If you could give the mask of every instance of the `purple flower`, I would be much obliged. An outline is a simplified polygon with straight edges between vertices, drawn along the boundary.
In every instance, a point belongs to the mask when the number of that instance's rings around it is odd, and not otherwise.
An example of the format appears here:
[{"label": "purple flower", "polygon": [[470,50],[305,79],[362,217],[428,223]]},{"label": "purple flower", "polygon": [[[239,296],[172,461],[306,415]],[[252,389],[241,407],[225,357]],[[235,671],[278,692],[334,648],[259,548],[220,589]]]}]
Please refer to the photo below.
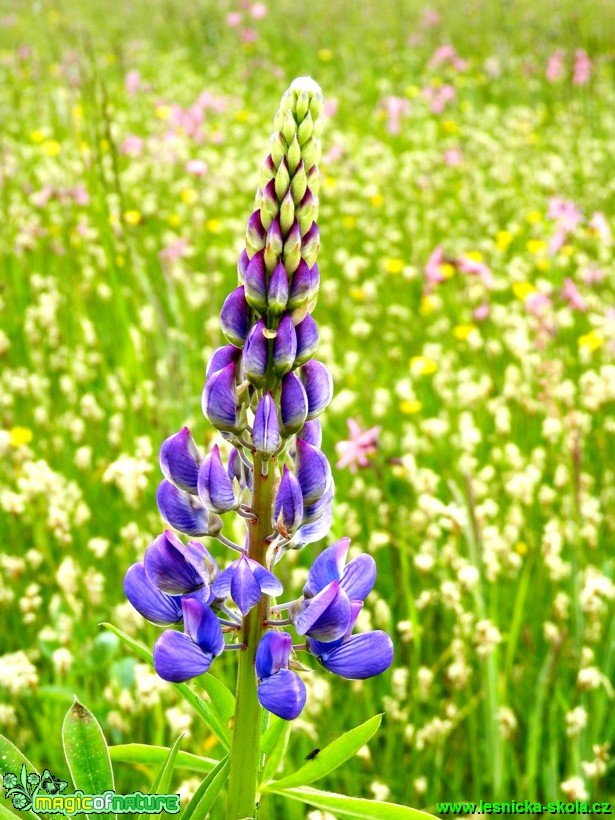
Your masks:
[{"label": "purple flower", "polygon": [[202,457],[188,428],[184,427],[181,431],[167,438],[161,447],[159,458],[161,470],[165,478],[173,483],[180,489],[193,494],[197,494],[197,481],[199,468],[202,461]]},{"label": "purple flower", "polygon": [[186,546],[172,533],[167,530],[153,541],[146,550],[144,558],[144,568],[147,579],[154,587],[170,596],[191,594],[206,585],[211,584],[217,573],[217,564],[206,548],[198,542],[192,541]]},{"label": "purple flower", "polygon": [[289,314],[285,314],[280,321],[273,344],[273,364],[274,372],[279,376],[283,376],[291,370],[294,364],[297,350],[297,338],[295,328]]},{"label": "purple flower", "polygon": [[284,465],[282,478],[276,495],[274,513],[274,519],[275,525],[283,536],[287,538],[301,525],[303,516],[303,498],[300,485],[296,477],[289,471],[288,467]]},{"label": "purple flower", "polygon": [[159,676],[165,680],[176,683],[184,682],[207,672],[214,658],[223,652],[224,646],[224,638],[219,621],[210,608],[196,598],[183,598],[182,605],[185,634],[172,630],[164,631],[156,642],[153,649],[154,666]]},{"label": "purple flower", "polygon": [[156,498],[160,514],[169,526],[187,535],[198,537],[215,534],[220,531],[222,525],[220,519],[216,516],[212,516],[197,497],[178,488],[173,484],[165,479],[158,486]]},{"label": "purple flower", "polygon": [[305,599],[291,615],[292,622],[299,635],[308,635],[317,640],[327,642],[335,640],[343,636],[349,628],[352,616],[350,599],[337,580],[333,580],[313,597]]},{"label": "purple flower", "polygon": [[295,460],[296,466],[295,472],[300,485],[303,496],[304,505],[309,505],[319,500],[328,488],[332,481],[331,470],[327,459],[322,451],[300,439],[297,439]]},{"label": "purple flower", "polygon": [[252,439],[254,446],[259,453],[266,457],[270,457],[276,450],[280,442],[279,424],[276,405],[270,393],[268,391],[260,401],[257,407],[252,432]]},{"label": "purple flower", "polygon": [[318,343],[318,332],[316,323],[310,314],[307,314],[301,322],[295,327],[297,346],[296,352],[295,365],[301,365],[306,363],[315,354]]},{"label": "purple flower", "polygon": [[321,413],[331,401],[333,393],[333,385],[331,376],[327,368],[320,362],[316,360],[310,360],[304,364],[299,372],[305,389],[308,400],[308,412],[307,419],[311,420]]},{"label": "purple flower", "polygon": [[283,590],[283,586],[276,577],[257,562],[243,555],[218,575],[213,584],[212,589],[217,598],[226,599],[229,595],[240,610],[244,616],[259,602],[262,594],[278,596]]},{"label": "purple flower", "polygon": [[267,300],[269,313],[275,315],[279,315],[286,309],[289,293],[289,289],[288,276],[283,264],[278,264],[271,276],[268,287]]},{"label": "purple flower", "polygon": [[388,634],[383,631],[379,630],[355,635],[348,635],[336,641],[327,643],[307,638],[307,644],[310,651],[327,670],[347,679],[364,679],[378,675],[387,670],[392,663],[394,651],[392,641]]},{"label": "purple flower", "polygon": [[240,502],[239,493],[235,491],[232,481],[223,465],[219,452],[218,445],[215,445],[203,461],[198,474],[198,491],[200,499],[208,510],[221,514],[237,508]]},{"label": "purple flower", "polygon": [[287,436],[297,432],[303,425],[306,420],[308,409],[308,401],[306,392],[299,378],[292,371],[282,378],[280,401],[280,406],[281,428],[283,435]]},{"label": "purple flower", "polygon": [[258,682],[257,694],[259,702],[266,709],[284,720],[293,720],[301,713],[306,700],[306,691],[304,683],[298,675],[289,669],[289,662],[292,645],[292,639],[288,633],[268,631],[264,634],[257,649],[255,661],[255,669]]},{"label": "purple flower", "polygon": [[124,591],[131,604],[145,619],[158,626],[169,626],[181,622],[183,618],[180,596],[172,596],[162,592],[148,580],[143,562],[138,562],[129,567],[124,579]]},{"label": "purple flower", "polygon": [[202,409],[204,414],[213,425],[221,431],[240,433],[243,426],[235,383],[236,377],[236,363],[231,363],[207,378],[202,397]]},{"label": "purple flower", "polygon": [[245,297],[249,305],[262,313],[265,311],[267,290],[266,281],[266,271],[264,259],[264,251],[259,250],[251,259],[246,271],[244,284],[245,290]]},{"label": "purple flower", "polygon": [[243,347],[249,327],[250,319],[250,312],[244,286],[240,286],[230,293],[224,303],[221,312],[221,325],[223,333],[232,344],[239,348]]},{"label": "purple flower", "polygon": [[314,597],[334,581],[339,582],[340,588],[344,590],[351,601],[363,601],[372,589],[376,578],[376,568],[374,559],[371,555],[364,553],[356,557],[346,564],[346,559],[350,545],[350,538],[343,538],[326,549],[316,558],[309,571],[303,593],[306,598]]},{"label": "purple flower", "polygon": [[293,276],[288,302],[288,309],[293,310],[299,307],[310,299],[311,283],[311,276],[309,267],[304,260],[301,260],[298,267]]},{"label": "purple flower", "polygon": [[261,318],[251,329],[246,340],[243,359],[244,363],[245,376],[253,384],[258,387],[263,387],[266,382],[266,376],[268,357],[268,341],[264,334],[266,327],[265,320]]},{"label": "purple flower", "polygon": [[216,349],[210,358],[206,370],[206,377],[208,378],[215,373],[232,363],[236,363],[241,355],[241,350],[232,344],[229,344]]}]

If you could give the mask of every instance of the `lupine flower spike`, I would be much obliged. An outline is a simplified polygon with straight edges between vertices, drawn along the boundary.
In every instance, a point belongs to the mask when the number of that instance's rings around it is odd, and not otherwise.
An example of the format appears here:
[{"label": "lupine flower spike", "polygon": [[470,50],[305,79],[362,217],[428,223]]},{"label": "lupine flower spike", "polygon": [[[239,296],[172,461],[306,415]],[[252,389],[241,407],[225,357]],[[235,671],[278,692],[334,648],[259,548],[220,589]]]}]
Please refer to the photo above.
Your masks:
[{"label": "lupine flower spike", "polygon": [[[271,607],[271,599],[283,594],[283,585],[273,572],[288,549],[302,549],[327,535],[331,523],[334,486],[330,465],[321,447],[322,431],[318,418],[332,400],[333,386],[328,368],[315,358],[319,333],[311,312],[316,308],[320,279],[317,263],[320,239],[317,226],[323,97],[318,85],[309,78],[298,78],[283,96],[246,231],[245,246],[238,263],[238,284],[221,307],[221,330],[228,343],[218,348],[209,359],[202,397],[202,412],[220,434],[220,440],[204,455],[186,427],[168,438],[161,447],[160,462],[163,478],[156,497],[161,515],[170,528],[156,538],[148,548],[142,561],[129,568],[123,588],[132,604],[148,621],[166,628],[154,645],[154,668],[163,679],[180,683],[205,673],[225,649],[240,648],[237,707],[233,731],[229,817],[248,814],[234,796],[242,790],[233,787],[249,767],[258,768],[258,704],[286,721],[298,717],[305,703],[306,691],[295,656],[301,648],[327,671],[350,679],[365,678],[387,670],[393,660],[392,640],[382,631],[352,634],[358,615],[377,578],[373,557],[361,554],[346,562],[351,541],[344,537],[315,557],[300,599]],[[245,544],[236,544],[224,535],[224,517],[233,512],[242,517],[246,531]],[[236,553],[222,571],[210,550],[215,539]],[[293,638],[283,627],[295,629],[300,644],[293,649]],[[193,539],[185,543],[172,529]],[[208,549],[197,539],[210,538]]]}]

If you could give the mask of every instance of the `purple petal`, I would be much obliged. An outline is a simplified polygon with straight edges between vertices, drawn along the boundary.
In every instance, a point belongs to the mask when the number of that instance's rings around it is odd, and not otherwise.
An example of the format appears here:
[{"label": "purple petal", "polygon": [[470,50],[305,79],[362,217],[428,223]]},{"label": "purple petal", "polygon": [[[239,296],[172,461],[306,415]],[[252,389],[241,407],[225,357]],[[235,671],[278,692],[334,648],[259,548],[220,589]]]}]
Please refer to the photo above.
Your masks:
[{"label": "purple petal", "polygon": [[269,312],[278,315],[284,311],[288,302],[289,292],[288,276],[283,264],[279,263],[272,273],[268,288],[267,300]]},{"label": "purple petal", "polygon": [[324,652],[320,655],[320,659],[325,668],[334,673],[348,679],[364,679],[380,674],[390,667],[394,653],[392,639],[384,631],[373,631],[352,636],[347,640],[329,652]]},{"label": "purple petal", "polygon": [[292,643],[292,638],[290,634],[286,632],[267,631],[262,637],[258,646],[255,659],[255,669],[257,678],[261,680],[271,676],[281,669],[288,669],[289,660]]},{"label": "purple petal", "polygon": [[[184,554],[187,560],[191,563],[207,584],[212,584],[219,572],[218,565],[214,558],[204,545],[197,541],[189,541],[184,550]],[[222,522],[218,519],[221,528]],[[212,516],[212,518],[217,518],[217,516]]]},{"label": "purple petal", "polygon": [[253,250],[257,251],[264,247],[266,234],[262,224],[260,213],[260,208],[252,213],[248,221],[246,233],[246,242]]},{"label": "purple petal", "polygon": [[229,344],[216,349],[210,358],[206,370],[206,377],[208,378],[212,375],[225,367],[229,364],[237,362],[241,354],[241,350],[232,344]]},{"label": "purple petal", "polygon": [[245,274],[245,296],[248,304],[260,312],[263,312],[266,308],[266,269],[264,259],[264,250],[259,250],[251,259]]},{"label": "purple petal", "polygon": [[244,286],[240,286],[230,293],[223,305],[220,318],[222,331],[228,340],[234,345],[239,348],[243,347],[248,332],[250,317],[250,312],[245,291]]},{"label": "purple petal", "polygon": [[234,446],[230,452],[228,460],[227,472],[231,480],[236,479],[242,490],[248,488],[251,492],[252,486],[252,470],[248,468],[246,464],[241,459],[238,451]]},{"label": "purple petal", "polygon": [[302,593],[307,597],[314,596],[322,590],[333,581],[340,581],[343,574],[346,559],[350,545],[350,538],[344,537],[333,544],[319,554],[313,563],[309,571],[307,580]]},{"label": "purple petal", "polygon": [[215,445],[210,453],[205,458],[199,471],[198,480],[198,488],[199,496],[205,506],[213,512],[224,513],[237,508],[240,500],[236,497],[232,482],[225,469],[220,456],[218,445]]},{"label": "purple petal", "polygon": [[198,498],[191,494],[179,489],[170,482],[165,479],[158,486],[156,498],[158,507],[161,515],[168,525],[185,534],[198,537],[209,534],[209,515]]},{"label": "purple petal", "polygon": [[184,595],[195,591],[204,585],[204,580],[185,554],[185,548],[179,539],[169,531],[165,531],[150,544],[145,553],[144,560],[145,573],[150,583],[169,595]]},{"label": "purple petal", "polygon": [[314,597],[304,601],[293,618],[293,624],[298,634],[303,635],[307,634],[311,637],[321,641],[330,641],[338,639],[346,634],[351,618],[351,607],[349,599],[337,581],[333,581]]},{"label": "purple petal", "polygon": [[317,521],[331,506],[334,495],[334,484],[332,480],[329,486],[321,498],[317,501],[310,505],[305,505],[301,524],[308,524]]},{"label": "purple petal", "polygon": [[322,428],[319,419],[312,419],[314,420],[307,421],[299,432],[297,437],[317,448],[321,449],[322,439]]},{"label": "purple petal", "polygon": [[276,216],[268,229],[266,243],[266,252],[265,259],[268,256],[279,257],[282,252],[284,242],[280,225],[279,216]]},{"label": "purple petal", "polygon": [[276,405],[270,393],[268,391],[260,401],[256,410],[252,432],[252,439],[254,446],[259,453],[267,455],[272,455],[278,447],[280,440],[279,424]]},{"label": "purple petal", "polygon": [[301,365],[308,361],[315,354],[318,344],[318,331],[316,323],[310,314],[307,314],[301,322],[296,327],[297,349],[295,365]]},{"label": "purple petal", "polygon": [[297,340],[295,328],[290,316],[287,312],[280,321],[273,344],[273,367],[276,375],[281,376],[289,372],[292,368],[294,363],[297,350]]},{"label": "purple petal", "polygon": [[195,598],[182,598],[182,604],[185,632],[199,647],[202,651],[215,657],[222,653],[225,644],[220,622],[209,606]]},{"label": "purple petal", "polygon": [[203,413],[214,426],[221,431],[234,432],[240,432],[240,423],[239,408],[235,384],[236,372],[236,363],[231,363],[208,378],[205,385],[202,398],[202,405]]},{"label": "purple petal", "polygon": [[317,360],[310,360],[304,364],[299,372],[308,398],[308,420],[313,419],[322,412],[331,401],[333,394],[333,384],[331,376],[326,366]]},{"label": "purple petal", "polygon": [[364,600],[373,588],[376,578],[376,565],[375,561],[371,555],[364,553],[351,560],[344,569],[341,578],[341,586],[346,592],[348,596],[351,600]]},{"label": "purple petal", "polygon": [[246,250],[244,249],[241,254],[238,261],[237,266],[238,279],[240,284],[243,284],[245,277],[245,273],[247,269],[249,262],[249,257]]},{"label": "purple petal", "polygon": [[232,579],[237,567],[239,559],[237,559],[217,576],[212,585],[212,592],[216,597],[224,600],[230,595]]},{"label": "purple petal", "polygon": [[301,712],[306,702],[306,691],[304,683],[297,674],[289,670],[281,670],[274,675],[262,681],[259,685],[257,691],[258,700],[262,706],[270,712],[285,720],[294,720]]},{"label": "purple petal", "polygon": [[188,635],[172,630],[167,630],[161,634],[154,645],[153,652],[154,667],[158,675],[164,680],[175,683],[185,682],[208,671],[212,660],[212,656],[203,652],[191,639]]},{"label": "purple petal", "polygon": [[143,562],[139,562],[132,565],[126,573],[123,586],[126,596],[132,605],[145,619],[158,626],[168,626],[181,622],[183,617],[180,597],[172,597],[162,592],[149,582],[146,576]]},{"label": "purple petal", "polygon": [[314,264],[310,270],[310,277],[309,296],[310,300],[314,298],[317,294],[319,289],[320,283],[320,277],[318,265]]},{"label": "purple petal", "polygon": [[232,576],[230,591],[231,597],[244,616],[260,601],[261,595],[261,590],[250,565],[246,557],[242,556],[236,563],[235,570]]},{"label": "purple petal", "polygon": [[288,309],[293,310],[300,306],[309,299],[311,279],[310,269],[302,258],[297,269],[294,273],[290,289],[288,304]]},{"label": "purple petal", "polygon": [[301,254],[309,267],[314,266],[320,247],[320,237],[318,227],[315,221],[302,239]]},{"label": "purple petal", "polygon": [[167,438],[161,446],[159,458],[161,470],[165,478],[173,483],[182,490],[196,494],[198,472],[202,457],[188,428],[184,427],[181,431]]},{"label": "purple petal", "polygon": [[278,596],[283,592],[283,585],[277,577],[255,561],[248,558],[249,564],[262,592],[269,595]]},{"label": "purple petal", "polygon": [[332,481],[331,470],[327,459],[322,451],[308,444],[301,439],[297,439],[296,448],[296,475],[302,490],[304,505],[310,505],[322,497]]},{"label": "purple petal", "polygon": [[291,535],[301,523],[303,515],[303,499],[299,483],[295,476],[289,471],[288,467],[284,465],[282,478],[276,495],[274,511],[274,518],[276,526],[283,527],[282,535]]},{"label": "purple petal", "polygon": [[244,353],[244,367],[246,376],[255,386],[261,386],[265,385],[268,356],[268,341],[262,332],[266,329],[266,324],[264,319],[260,319],[252,328],[249,333],[246,342]]},{"label": "purple petal", "polygon": [[332,512],[332,505],[329,504],[321,516],[316,521],[302,526],[293,537],[292,544],[294,548],[301,548],[308,544],[314,543],[327,535],[331,527],[333,517]]},{"label": "purple petal", "polygon": [[293,372],[289,372],[282,380],[280,402],[280,411],[282,432],[286,435],[296,433],[303,425],[306,419],[308,407],[308,402],[306,392],[299,378]]}]

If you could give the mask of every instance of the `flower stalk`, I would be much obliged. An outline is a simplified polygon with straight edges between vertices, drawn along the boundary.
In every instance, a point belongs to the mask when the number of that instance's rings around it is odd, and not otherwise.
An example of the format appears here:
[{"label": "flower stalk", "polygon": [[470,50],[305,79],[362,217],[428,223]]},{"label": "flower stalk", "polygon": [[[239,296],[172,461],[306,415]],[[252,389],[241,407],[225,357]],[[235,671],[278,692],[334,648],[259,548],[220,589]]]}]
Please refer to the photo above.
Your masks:
[{"label": "flower stalk", "polygon": [[[255,662],[256,650],[266,627],[265,622],[269,617],[269,595],[263,594],[258,604],[244,618],[242,637],[245,648],[240,654],[236,692],[236,708],[233,731],[227,811],[228,819],[253,817],[260,767],[260,737],[262,710],[257,697],[257,682],[255,674]],[[261,459],[256,455],[254,463],[254,487],[252,509],[257,517],[249,522],[249,539],[248,556],[265,567],[267,548],[266,538],[270,533],[270,523],[272,515],[274,473],[271,469],[266,476],[261,473]]]}]

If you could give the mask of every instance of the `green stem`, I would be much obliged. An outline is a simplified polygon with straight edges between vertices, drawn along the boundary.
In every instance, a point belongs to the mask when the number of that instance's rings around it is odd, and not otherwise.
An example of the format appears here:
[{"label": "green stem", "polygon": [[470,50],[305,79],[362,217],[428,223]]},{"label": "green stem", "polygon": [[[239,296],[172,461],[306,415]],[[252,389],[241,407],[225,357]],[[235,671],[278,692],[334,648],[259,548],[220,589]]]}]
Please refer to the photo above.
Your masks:
[{"label": "green stem", "polygon": [[[261,637],[266,628],[264,623],[269,617],[269,596],[263,595],[258,605],[252,609],[244,619],[243,639],[246,649],[240,653],[236,695],[236,703],[231,754],[229,788],[226,820],[241,820],[245,818],[254,818],[258,777],[260,766],[260,750],[261,708],[257,698],[257,688],[254,664],[256,652]],[[269,464],[268,476],[262,475],[262,459],[255,453],[254,460],[254,481],[252,510],[257,518],[248,522],[249,534],[248,557],[265,566],[267,544],[265,540],[271,533],[273,487],[275,474],[275,464]]]}]

